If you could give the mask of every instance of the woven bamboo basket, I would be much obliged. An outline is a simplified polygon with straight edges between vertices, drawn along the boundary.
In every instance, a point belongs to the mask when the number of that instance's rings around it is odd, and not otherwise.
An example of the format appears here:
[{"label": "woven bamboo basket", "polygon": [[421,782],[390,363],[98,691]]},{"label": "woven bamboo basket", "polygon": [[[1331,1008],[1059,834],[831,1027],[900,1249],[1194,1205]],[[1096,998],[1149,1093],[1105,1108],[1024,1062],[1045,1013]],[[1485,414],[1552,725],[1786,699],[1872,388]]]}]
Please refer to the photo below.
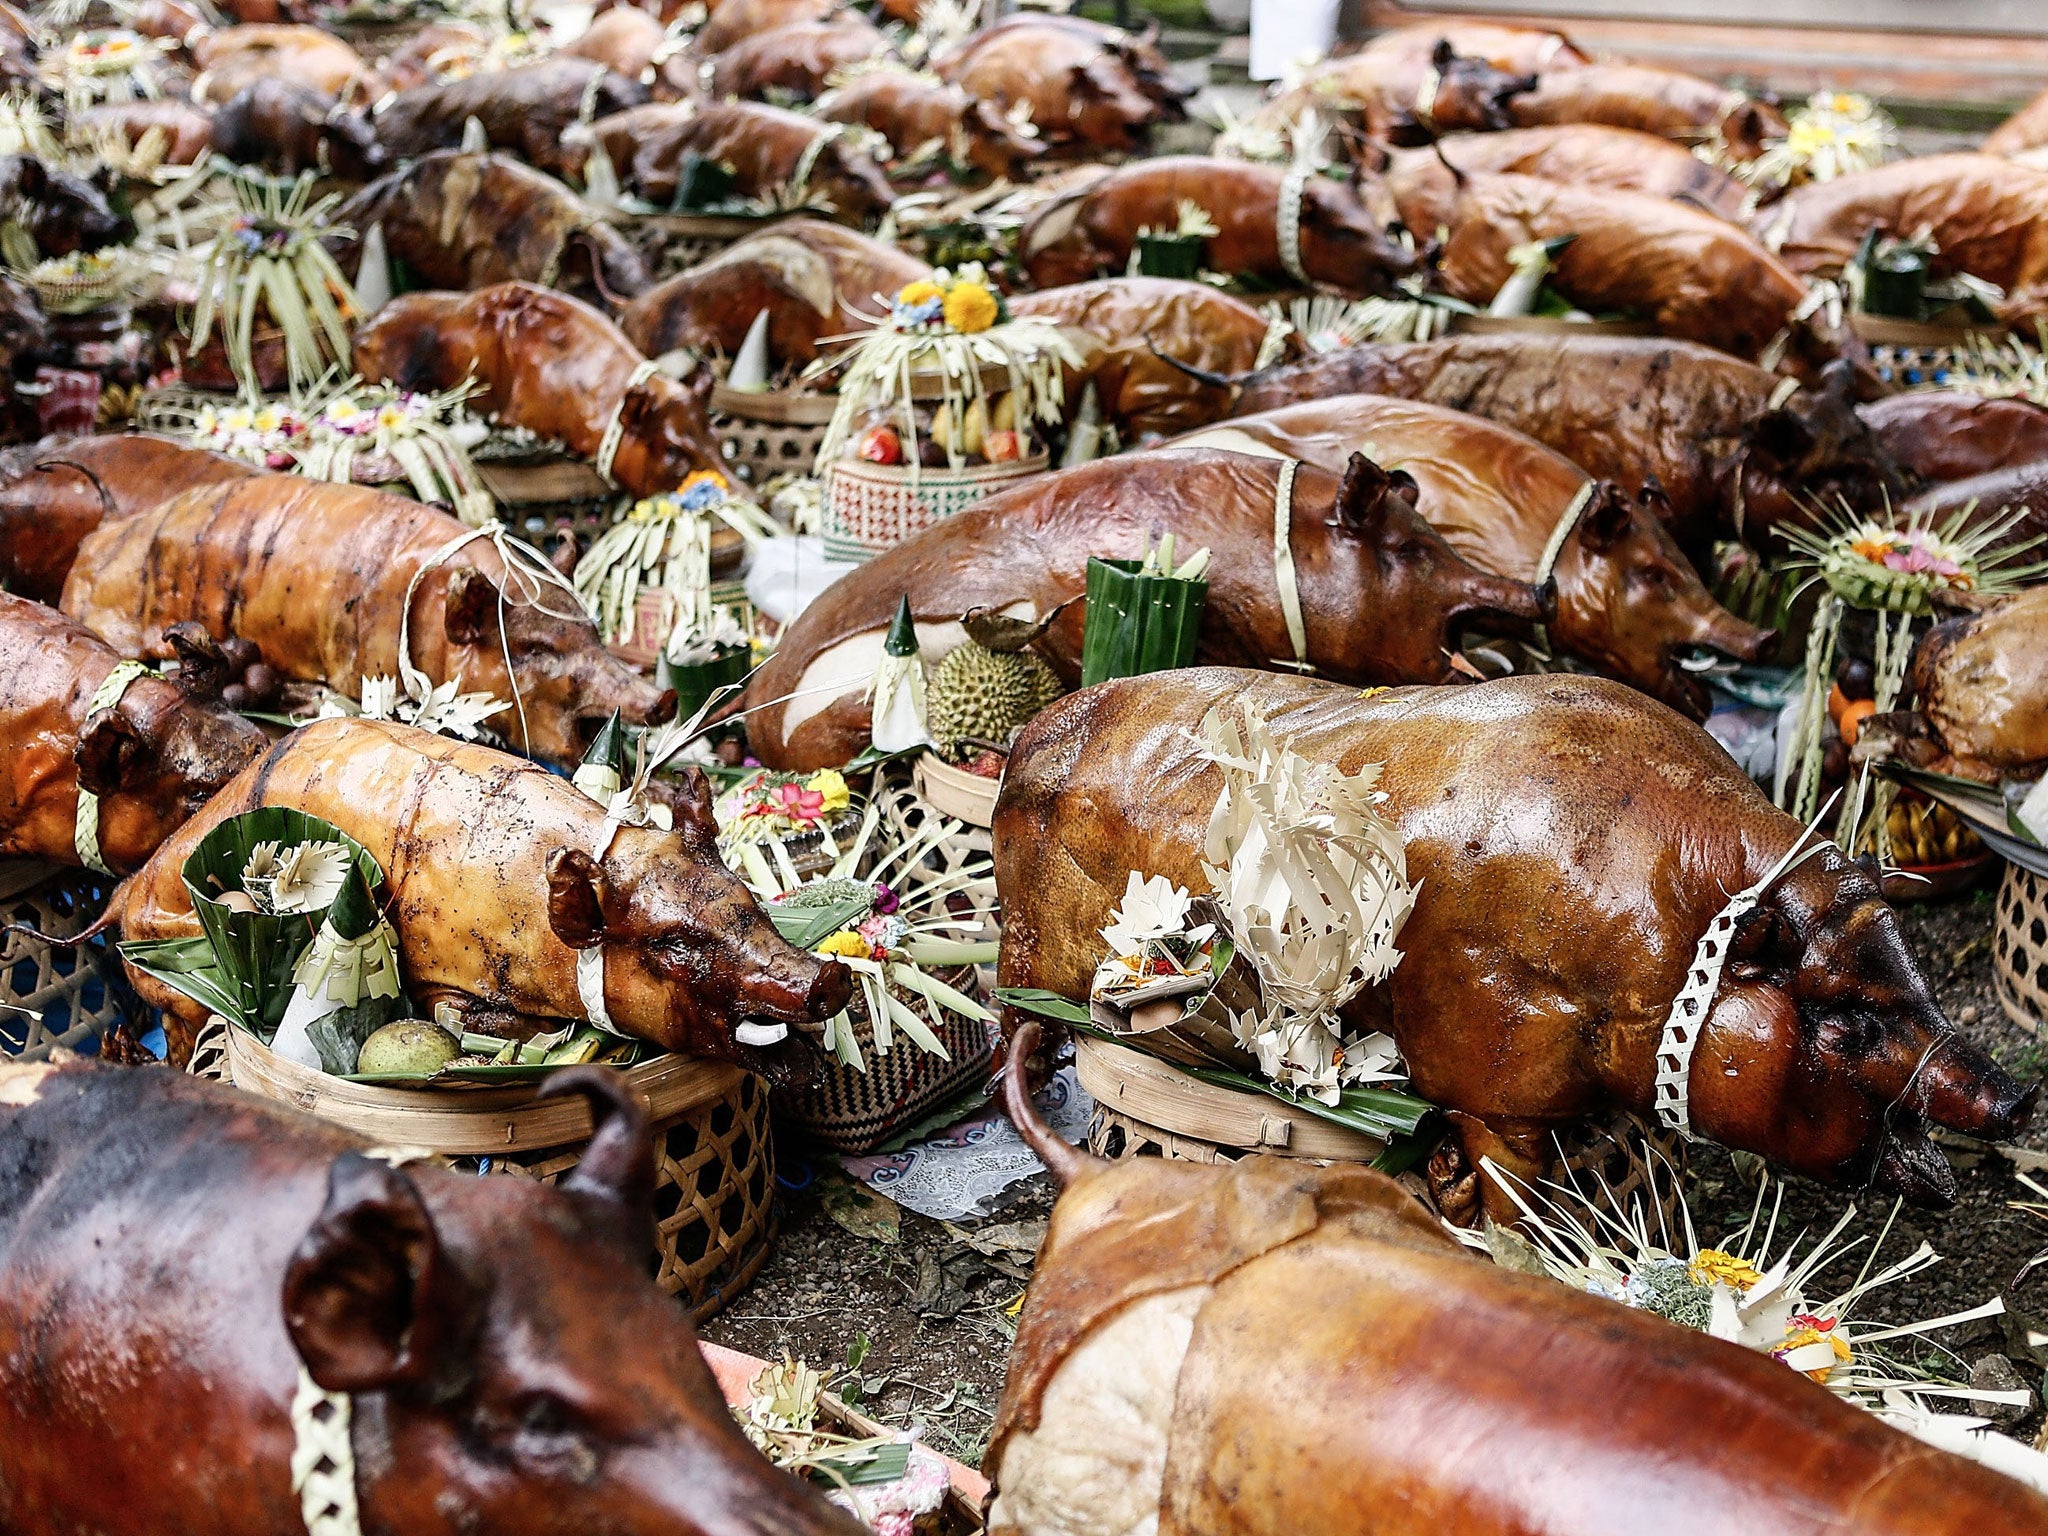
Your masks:
[{"label": "woven bamboo basket", "polygon": [[[680,1296],[698,1322],[716,1313],[756,1276],[774,1237],[774,1156],[766,1088],[760,1080],[729,1064],[667,1054],[627,1070],[627,1079],[648,1101],[656,1149],[656,1249],[650,1269],[663,1292]],[[576,1164],[592,1128],[587,1108],[580,1098],[538,1100],[536,1084],[480,1089],[412,1090],[346,1082],[276,1056],[245,1030],[225,1028],[226,1077],[234,1084],[356,1131],[382,1145],[418,1148],[443,1156],[460,1170],[554,1181]],[[211,1051],[203,1039],[194,1062]]]},{"label": "woven bamboo basket", "polygon": [[917,791],[933,809],[946,816],[957,818],[971,828],[990,829],[1000,789],[1000,779],[991,779],[946,762],[934,752],[924,752],[916,760],[913,772],[913,782]]},{"label": "woven bamboo basket", "polygon": [[[1230,1162],[1259,1152],[1329,1161],[1370,1161],[1386,1148],[1383,1141],[1326,1121],[1267,1096],[1210,1086],[1149,1055],[1084,1035],[1074,1037],[1076,1074],[1096,1102],[1087,1137],[1090,1151],[1114,1159],[1148,1156],[1201,1163]],[[1578,1188],[1601,1209],[1620,1215],[1654,1180],[1656,1199],[1667,1223],[1676,1223],[1685,1152],[1679,1139],[1624,1113],[1607,1125],[1574,1135],[1563,1143],[1555,1177]],[[1402,1181],[1426,1199],[1427,1185],[1405,1175]],[[1649,1158],[1662,1159],[1665,1171],[1653,1173]]]},{"label": "woven bamboo basket", "polygon": [[710,402],[711,426],[720,439],[722,452],[735,477],[756,487],[783,473],[810,475],[837,403],[837,396],[797,391],[744,392],[718,384],[713,389]]},{"label": "woven bamboo basket", "polygon": [[[18,1061],[42,1061],[56,1048],[88,1053],[96,1049],[100,1036],[124,1018],[125,983],[116,954],[103,937],[77,949],[64,949],[12,929],[0,935],[0,1004],[0,1057]],[[24,863],[0,864],[0,908],[6,924],[21,924],[54,937],[67,937],[86,929],[103,911],[109,883],[85,871]]]},{"label": "woven bamboo basket", "polygon": [[2012,1022],[2039,1035],[2048,1027],[2048,878],[2008,862],[1997,898],[1997,915],[1993,946],[1995,988],[2002,1007]]},{"label": "woven bamboo basket", "polygon": [[[898,1030],[888,1055],[876,1054],[871,1019],[857,992],[849,1013],[866,1071],[828,1060],[811,1084],[801,1089],[778,1089],[774,1096],[777,1115],[831,1149],[852,1154],[867,1153],[942,1105],[987,1081],[993,1058],[993,1041],[988,1024],[941,1011],[938,1035],[952,1059],[943,1061],[907,1041]],[[976,990],[972,967],[940,973],[940,979],[971,996]],[[923,1016],[917,997],[899,991],[898,996]]]},{"label": "woven bamboo basket", "polygon": [[972,465],[961,469],[920,468],[914,484],[910,468],[842,458],[826,466],[823,531],[827,557],[839,561],[864,561],[989,497],[1046,470],[1049,458],[1042,453],[1013,463]]}]

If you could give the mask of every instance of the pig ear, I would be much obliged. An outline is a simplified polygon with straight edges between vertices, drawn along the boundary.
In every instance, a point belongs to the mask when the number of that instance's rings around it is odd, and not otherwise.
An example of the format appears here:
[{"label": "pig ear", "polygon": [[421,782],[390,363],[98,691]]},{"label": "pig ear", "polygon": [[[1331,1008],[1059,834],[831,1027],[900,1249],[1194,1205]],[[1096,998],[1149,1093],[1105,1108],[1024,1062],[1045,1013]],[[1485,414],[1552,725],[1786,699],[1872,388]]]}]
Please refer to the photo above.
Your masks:
[{"label": "pig ear", "polygon": [[447,581],[444,629],[450,644],[477,645],[487,643],[495,634],[495,620],[499,597],[498,588],[486,574],[472,567],[462,566],[451,570]]},{"label": "pig ear", "polygon": [[536,1095],[542,1099],[582,1093],[594,1124],[592,1139],[575,1166],[556,1186],[564,1193],[586,1202],[586,1209],[636,1264],[644,1261],[654,1242],[653,1198],[656,1179],[654,1150],[645,1103],[619,1072],[609,1067],[581,1066],[553,1074]]},{"label": "pig ear", "polygon": [[1578,533],[1582,547],[1592,553],[1607,553],[1617,546],[1628,534],[1632,525],[1632,511],[1627,499],[1618,486],[1611,482],[1602,482],[1596,490],[1593,500],[1580,520]]},{"label": "pig ear", "polygon": [[714,812],[712,795],[708,779],[700,767],[689,765],[678,775],[671,802],[675,817],[675,828],[691,851],[698,856],[722,859],[718,842],[719,831]]},{"label": "pig ear", "polygon": [[1796,464],[1813,447],[1815,439],[1806,422],[1789,409],[1781,407],[1761,415],[1751,426],[1746,435],[1751,446],[1781,465]]},{"label": "pig ear", "polygon": [[397,1169],[354,1152],[339,1157],[330,1170],[327,1203],[293,1254],[285,1274],[282,1299],[286,1328],[313,1381],[331,1391],[358,1392],[429,1383],[461,1321],[460,1283],[442,1251],[433,1223],[412,1181]]},{"label": "pig ear", "polygon": [[593,948],[602,942],[605,924],[602,902],[602,870],[596,861],[580,849],[559,846],[549,853],[546,865],[548,884],[548,913],[551,930],[567,946],[578,951]]},{"label": "pig ear", "polygon": [[1336,509],[1340,524],[1351,531],[1366,534],[1383,520],[1389,495],[1396,487],[1396,478],[1362,453],[1354,453],[1347,464],[1337,496]]},{"label": "pig ear", "polygon": [[126,785],[134,782],[152,754],[138,731],[114,706],[97,711],[86,721],[73,755],[80,789],[101,797],[117,793]]}]

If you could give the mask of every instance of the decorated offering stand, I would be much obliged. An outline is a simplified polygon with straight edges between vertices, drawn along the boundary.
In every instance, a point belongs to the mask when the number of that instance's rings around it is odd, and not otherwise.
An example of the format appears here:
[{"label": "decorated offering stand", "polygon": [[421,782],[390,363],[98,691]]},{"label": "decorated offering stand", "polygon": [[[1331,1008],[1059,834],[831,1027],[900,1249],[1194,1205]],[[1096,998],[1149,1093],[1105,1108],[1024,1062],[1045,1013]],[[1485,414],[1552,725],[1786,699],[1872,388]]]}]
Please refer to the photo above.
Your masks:
[{"label": "decorated offering stand", "polygon": [[1041,433],[1063,415],[1062,365],[1078,368],[1081,361],[1055,326],[1008,317],[1005,303],[976,265],[952,274],[944,269],[901,290],[887,318],[838,357],[822,358],[812,371],[838,376],[838,404],[818,450],[817,469],[826,483],[824,530],[828,554],[839,559],[862,559],[886,549],[1022,478],[1045,470],[1048,460]]}]

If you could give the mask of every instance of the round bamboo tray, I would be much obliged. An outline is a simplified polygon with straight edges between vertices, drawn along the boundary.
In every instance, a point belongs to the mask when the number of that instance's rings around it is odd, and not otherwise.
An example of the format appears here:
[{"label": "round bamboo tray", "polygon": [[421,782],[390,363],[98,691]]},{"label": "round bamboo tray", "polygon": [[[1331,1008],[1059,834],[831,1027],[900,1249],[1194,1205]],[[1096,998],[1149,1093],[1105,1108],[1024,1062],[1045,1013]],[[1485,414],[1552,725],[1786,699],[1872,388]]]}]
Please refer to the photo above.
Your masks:
[{"label": "round bamboo tray", "polygon": [[[774,1158],[766,1087],[733,1064],[667,1054],[625,1071],[628,1082],[647,1098],[657,1156],[655,1281],[665,1292],[681,1297],[697,1321],[712,1316],[755,1277],[774,1237]],[[581,1097],[538,1100],[537,1084],[471,1089],[403,1089],[347,1082],[277,1056],[247,1031],[229,1026],[225,1031],[227,1079],[236,1085],[353,1130],[378,1144],[423,1149],[479,1174],[506,1174],[553,1182],[576,1164],[593,1126]]]},{"label": "round bamboo tray", "polygon": [[[799,1127],[818,1142],[842,1153],[865,1155],[933,1111],[987,1081],[993,1057],[993,1039],[986,1023],[943,1012],[937,1032],[951,1059],[945,1061],[918,1048],[897,1031],[888,1055],[876,1054],[871,1014],[858,992],[846,1013],[864,1062],[864,1070],[830,1060],[820,1067],[811,1083],[801,1088],[777,1089],[773,1099],[779,1122]],[[939,979],[971,996],[977,991],[973,967],[963,966],[939,974]],[[916,1010],[919,999],[898,987],[894,994]]]},{"label": "round bamboo tray", "polygon": [[1370,1161],[1386,1149],[1383,1141],[1326,1121],[1268,1096],[1210,1086],[1152,1056],[1079,1033],[1074,1037],[1076,1074],[1098,1105],[1089,1136],[1090,1148],[1105,1155],[1128,1157],[1153,1152],[1181,1160],[1213,1162],[1261,1152],[1332,1161]]},{"label": "round bamboo tray", "polygon": [[810,475],[838,402],[835,395],[799,391],[739,391],[720,383],[713,386],[710,402],[711,425],[720,440],[722,452],[735,477],[756,486],[782,473]]},{"label": "round bamboo tray", "polygon": [[1995,989],[2001,1005],[2012,1022],[2039,1035],[2048,1025],[2048,878],[2008,862],[1997,897],[1997,917],[1993,946]]},{"label": "round bamboo tray", "polygon": [[913,783],[918,794],[936,810],[976,828],[991,829],[1001,781],[974,774],[948,763],[934,752],[926,752],[917,757],[913,770]]}]

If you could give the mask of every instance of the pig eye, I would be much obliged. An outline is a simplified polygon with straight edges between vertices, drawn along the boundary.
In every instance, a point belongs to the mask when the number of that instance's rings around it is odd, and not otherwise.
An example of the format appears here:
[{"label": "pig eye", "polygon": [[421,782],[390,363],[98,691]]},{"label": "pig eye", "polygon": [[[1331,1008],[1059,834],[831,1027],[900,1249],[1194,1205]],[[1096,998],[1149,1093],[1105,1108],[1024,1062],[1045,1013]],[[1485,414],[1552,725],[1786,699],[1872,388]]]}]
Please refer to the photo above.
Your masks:
[{"label": "pig eye", "polygon": [[553,1393],[537,1391],[524,1398],[519,1407],[518,1418],[521,1429],[529,1433],[544,1435],[557,1435],[571,1432],[575,1426],[575,1414],[567,1402]]}]

